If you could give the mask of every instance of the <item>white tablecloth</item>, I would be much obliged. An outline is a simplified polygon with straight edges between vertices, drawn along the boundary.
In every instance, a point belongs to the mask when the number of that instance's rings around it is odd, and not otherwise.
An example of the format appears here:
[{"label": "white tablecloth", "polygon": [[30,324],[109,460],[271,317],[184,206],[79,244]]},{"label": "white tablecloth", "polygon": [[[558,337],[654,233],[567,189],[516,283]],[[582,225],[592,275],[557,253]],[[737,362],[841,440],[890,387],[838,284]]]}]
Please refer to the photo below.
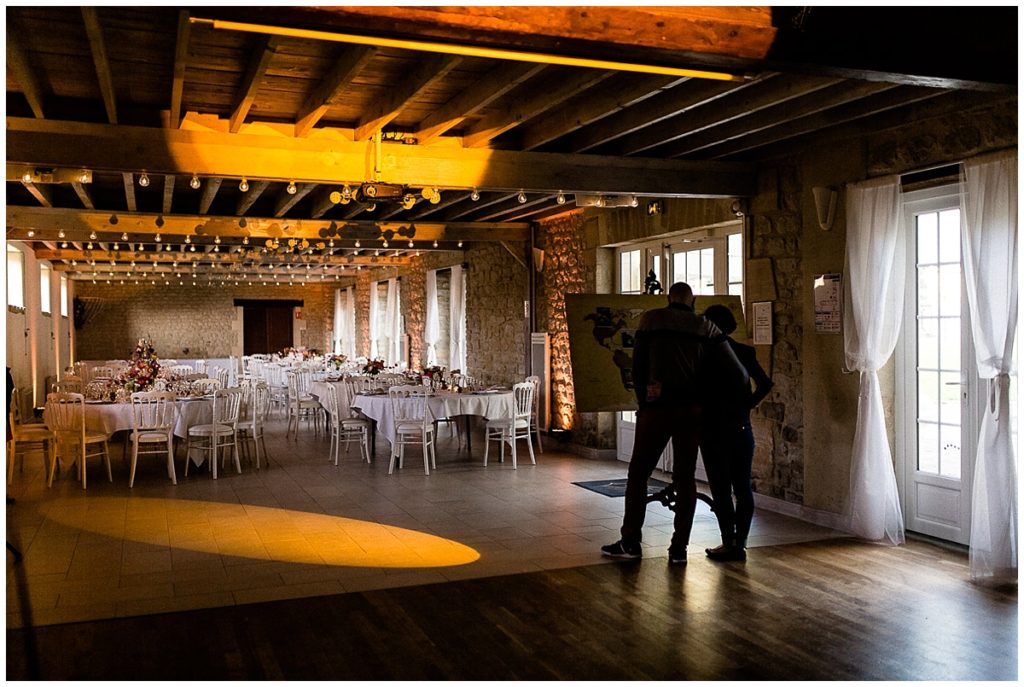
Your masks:
[{"label": "white tablecloth", "polygon": [[[489,420],[512,416],[514,412],[514,397],[511,391],[496,392],[463,393],[439,392],[428,397],[428,407],[434,419],[446,418],[467,415],[481,416]],[[392,443],[395,439],[394,417],[390,399],[385,393],[380,395],[358,395],[351,401],[351,406],[377,422],[379,431]]]},{"label": "white tablecloth", "polygon": [[[118,431],[131,430],[133,426],[132,408],[130,403],[100,403],[86,402],[85,407],[86,430],[102,432],[109,436]],[[195,399],[181,399],[175,402],[178,409],[177,421],[174,430],[175,436],[185,438],[190,425],[209,423],[212,419],[212,400],[196,397]],[[44,412],[44,422],[46,417]]]}]

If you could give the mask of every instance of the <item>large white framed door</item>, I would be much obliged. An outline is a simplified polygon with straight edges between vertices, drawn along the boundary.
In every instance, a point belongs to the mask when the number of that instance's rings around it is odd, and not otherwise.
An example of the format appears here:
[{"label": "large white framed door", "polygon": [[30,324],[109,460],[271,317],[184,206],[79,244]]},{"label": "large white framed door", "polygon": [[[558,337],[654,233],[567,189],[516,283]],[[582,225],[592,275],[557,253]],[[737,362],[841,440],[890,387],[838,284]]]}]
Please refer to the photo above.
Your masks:
[{"label": "large white framed door", "polygon": [[970,487],[979,417],[977,376],[961,268],[959,198],[954,187],[905,195],[904,217],[910,248],[904,324],[898,351],[897,382],[897,472],[907,530],[962,544],[969,543],[971,506]]}]

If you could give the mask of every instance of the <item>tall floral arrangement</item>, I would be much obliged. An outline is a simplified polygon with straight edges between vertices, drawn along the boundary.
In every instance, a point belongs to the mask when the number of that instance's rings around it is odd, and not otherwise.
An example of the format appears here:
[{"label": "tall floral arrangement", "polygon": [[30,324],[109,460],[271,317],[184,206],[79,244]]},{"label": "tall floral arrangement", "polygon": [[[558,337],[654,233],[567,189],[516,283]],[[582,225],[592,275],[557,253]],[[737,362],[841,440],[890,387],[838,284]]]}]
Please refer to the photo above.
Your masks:
[{"label": "tall floral arrangement", "polygon": [[119,377],[118,381],[124,389],[131,392],[138,391],[147,391],[151,389],[160,372],[160,366],[154,345],[146,339],[140,339],[129,361],[129,365]]}]

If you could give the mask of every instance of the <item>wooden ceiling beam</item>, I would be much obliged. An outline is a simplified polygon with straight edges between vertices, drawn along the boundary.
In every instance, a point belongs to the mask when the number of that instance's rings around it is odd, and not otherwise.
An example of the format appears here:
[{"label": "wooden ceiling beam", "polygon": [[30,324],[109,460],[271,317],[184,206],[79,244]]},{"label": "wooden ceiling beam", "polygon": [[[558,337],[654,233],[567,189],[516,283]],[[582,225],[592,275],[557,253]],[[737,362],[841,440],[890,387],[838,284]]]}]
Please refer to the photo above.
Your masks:
[{"label": "wooden ceiling beam", "polygon": [[263,193],[269,185],[270,182],[265,180],[255,180],[249,182],[249,190],[244,193],[239,199],[236,206],[236,215],[242,216],[248,211],[255,202]]},{"label": "wooden ceiling beam", "polygon": [[683,77],[619,75],[599,93],[589,94],[580,102],[570,101],[530,123],[521,127],[517,133],[521,150],[534,150],[547,143],[664,92],[689,80]]},{"label": "wooden ceiling beam", "polygon": [[280,42],[282,38],[275,36],[259,37],[259,44],[255,46],[252,52],[254,56],[249,63],[238,92],[235,106],[229,120],[229,133],[238,133],[251,108],[263,79]]},{"label": "wooden ceiling beam", "polygon": [[39,80],[29,60],[22,44],[20,35],[13,25],[12,18],[8,12],[8,21],[6,37],[6,51],[8,68],[18,83],[35,117],[40,119],[44,118],[43,99],[43,91]]},{"label": "wooden ceiling beam", "polygon": [[41,186],[31,182],[21,182],[25,188],[42,206],[49,208],[53,208],[53,192],[51,187],[47,186]]},{"label": "wooden ceiling beam", "polygon": [[335,206],[334,201],[330,199],[331,193],[331,189],[325,186],[320,186],[311,199],[311,210],[310,214],[311,218],[316,219],[320,218],[329,210]]},{"label": "wooden ceiling beam", "polygon": [[298,112],[294,135],[298,137],[305,137],[327,111],[344,90],[378,52],[377,48],[361,46],[353,46],[345,49],[340,56],[334,61],[334,65],[328,74],[311,92]]},{"label": "wooden ceiling beam", "polygon": [[882,82],[839,83],[800,99],[766,108],[749,116],[737,118],[720,126],[709,127],[697,133],[686,136],[656,150],[657,156],[670,158],[691,154],[708,147],[777,127],[799,118],[816,114],[874,95],[896,88],[894,84]]},{"label": "wooden ceiling beam", "polygon": [[546,204],[554,199],[556,195],[543,195],[530,198],[529,196],[526,203],[520,203],[516,195],[494,205],[488,210],[474,217],[474,221],[498,221],[505,218],[507,215],[516,213],[528,208]]},{"label": "wooden ceiling beam", "polygon": [[175,175],[164,175],[164,184],[162,206],[162,210],[164,214],[170,214],[172,211],[175,180]]},{"label": "wooden ceiling beam", "polygon": [[440,202],[436,204],[425,203],[418,209],[409,215],[410,219],[420,219],[428,216],[466,200],[471,198],[471,192],[448,192],[443,194]]},{"label": "wooden ceiling beam", "polygon": [[95,205],[88,189],[85,185],[79,182],[72,182],[72,188],[78,196],[84,207],[88,209],[95,209]]},{"label": "wooden ceiling beam", "polygon": [[435,55],[419,59],[417,66],[400,81],[387,89],[387,95],[378,102],[371,104],[369,113],[364,115],[355,129],[354,137],[356,141],[366,141],[398,116],[405,107],[419,94],[439,81],[461,62],[463,58],[449,55]]},{"label": "wooden ceiling beam", "polygon": [[425,145],[451,129],[460,125],[464,120],[503,96],[517,86],[543,71],[548,65],[520,62],[509,62],[494,68],[473,85],[463,91],[429,116],[420,122],[414,135],[419,145]]},{"label": "wooden ceiling beam", "polygon": [[769,75],[758,80],[742,83],[726,83],[692,80],[676,88],[646,100],[636,107],[631,107],[568,135],[560,143],[565,149],[578,153],[586,152],[648,126],[658,125],[664,120],[713,101],[721,97],[773,77]]},{"label": "wooden ceiling beam", "polygon": [[112,214],[108,211],[75,210],[7,205],[7,238],[13,240],[26,240],[29,228],[34,231],[39,240],[54,240],[61,229],[65,230],[68,242],[85,240],[91,232],[97,232],[98,240],[122,241],[121,234],[128,233],[127,243],[152,242],[154,234],[161,233],[165,242],[180,243],[186,236],[201,241],[205,237],[219,236],[224,240],[249,238],[253,240],[269,238],[330,239],[332,229],[373,234],[383,231],[403,231],[411,225],[416,227],[415,240],[499,240],[516,241],[529,240],[528,223],[516,223],[403,221],[393,222],[367,220],[344,222],[302,219],[295,220],[259,217],[246,218],[202,215],[179,215],[163,216],[163,226],[157,227],[157,220],[162,216],[155,213],[112,213],[117,224],[111,224]]},{"label": "wooden ceiling beam", "polygon": [[123,186],[125,194],[126,203],[126,207],[129,212],[134,212],[137,210],[134,184],[134,174],[129,172],[122,173]]},{"label": "wooden ceiling beam", "polygon": [[511,99],[508,104],[471,127],[463,136],[463,145],[470,148],[483,147],[500,135],[530,120],[555,107],[565,100],[593,87],[613,75],[612,71],[592,70],[583,69],[572,72],[553,84],[537,90],[527,99]]},{"label": "wooden ceiling beam", "polygon": [[921,87],[904,86],[862,99],[837,108],[816,114],[797,118],[766,130],[702,148],[700,156],[715,159],[777,144],[795,137],[812,134],[818,130],[834,128],[844,124],[949,93],[945,90]]},{"label": "wooden ceiling beam", "polygon": [[282,189],[275,201],[275,208],[273,216],[278,218],[282,217],[301,200],[312,191],[317,188],[317,184],[297,184],[296,192],[293,194],[289,194],[286,189]]},{"label": "wooden ceiling beam", "polygon": [[[245,265],[264,269],[268,266],[288,264],[298,266],[309,264],[335,266],[350,264],[404,264],[408,259],[388,256],[362,255],[355,256],[327,255],[317,253],[301,255],[272,253],[262,253],[260,245],[244,249],[241,253],[222,249],[219,253],[168,251],[137,251],[128,249],[112,250],[78,250],[54,248],[34,249],[36,259],[65,263],[76,262],[75,268],[95,269],[99,272],[140,270],[152,267],[154,261],[160,266],[177,268],[184,272],[192,269],[192,262],[198,262],[202,266],[213,264],[218,266]],[[344,249],[334,248],[338,252]]]},{"label": "wooden ceiling beam", "polygon": [[199,214],[206,215],[222,184],[223,179],[219,177],[212,177],[207,179],[202,191],[199,207]]},{"label": "wooden ceiling beam", "polygon": [[169,126],[176,129],[180,126],[182,117],[182,102],[189,51],[189,45],[191,24],[188,10],[181,10],[178,14],[178,22],[175,49],[175,57],[172,80],[169,119]]},{"label": "wooden ceiling beam", "polygon": [[116,124],[118,120],[117,116],[116,99],[113,87],[113,82],[102,29],[98,19],[96,8],[84,6],[81,10],[100,89],[108,119],[111,124]]},{"label": "wooden ceiling beam", "polygon": [[662,121],[657,127],[648,127],[620,139],[611,146],[613,155],[635,155],[711,127],[718,126],[731,121],[816,92],[838,83],[840,79],[820,77],[795,77],[787,75],[745,88],[739,96],[690,111]]},{"label": "wooden ceiling beam", "polygon": [[[204,177],[294,180],[305,183],[342,184],[366,177],[374,165],[372,148],[364,143],[287,137],[75,123],[12,117],[7,118],[7,158],[10,163],[114,171],[147,169],[150,174],[194,173]],[[446,190],[469,190],[476,188],[501,191],[607,193],[678,197],[731,197],[752,195],[754,188],[753,165],[721,162],[714,163],[461,148],[454,146],[419,146],[390,144],[381,146],[382,156],[377,163],[381,180]]]}]

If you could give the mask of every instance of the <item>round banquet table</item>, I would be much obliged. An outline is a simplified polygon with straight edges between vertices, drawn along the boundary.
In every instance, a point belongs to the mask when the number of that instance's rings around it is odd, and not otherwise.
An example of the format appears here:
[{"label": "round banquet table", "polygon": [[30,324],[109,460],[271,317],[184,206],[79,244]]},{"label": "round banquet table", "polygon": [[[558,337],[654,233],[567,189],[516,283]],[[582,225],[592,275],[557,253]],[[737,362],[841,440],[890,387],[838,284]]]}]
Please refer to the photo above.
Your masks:
[{"label": "round banquet table", "polygon": [[[466,392],[460,393],[444,391],[434,393],[428,397],[428,408],[434,419],[451,418],[459,416],[480,416],[488,420],[511,417],[514,413],[514,398],[513,391],[500,391]],[[376,421],[380,431],[392,444],[395,439],[395,426],[390,397],[386,394],[359,394],[351,401],[351,407],[359,410],[368,417]]]}]

